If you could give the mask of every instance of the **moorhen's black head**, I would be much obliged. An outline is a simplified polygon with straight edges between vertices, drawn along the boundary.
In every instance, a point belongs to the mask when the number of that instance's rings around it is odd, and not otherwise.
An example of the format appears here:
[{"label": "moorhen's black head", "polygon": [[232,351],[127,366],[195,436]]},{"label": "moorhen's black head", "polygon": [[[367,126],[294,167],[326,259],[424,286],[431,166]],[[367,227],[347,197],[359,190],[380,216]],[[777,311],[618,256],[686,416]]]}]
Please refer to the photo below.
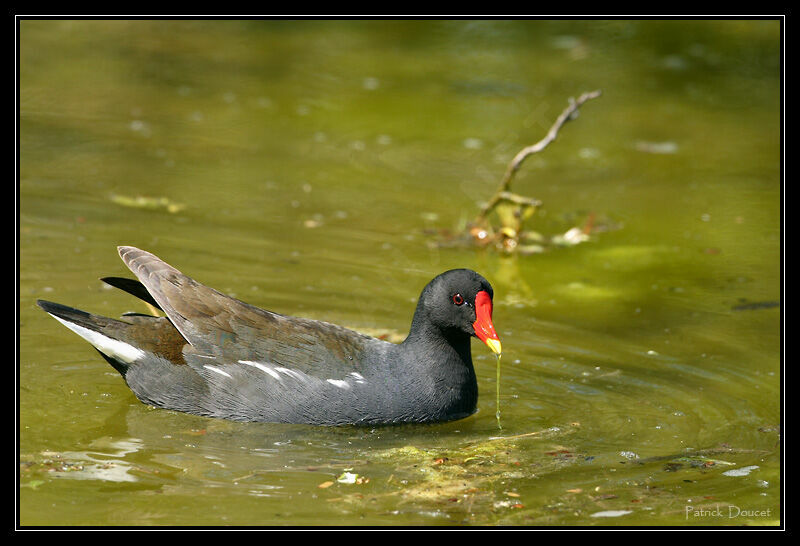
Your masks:
[{"label": "moorhen's black head", "polygon": [[468,269],[455,269],[443,273],[433,279],[422,291],[415,316],[415,323],[418,316],[439,329],[448,337],[457,332],[461,332],[478,337],[494,352],[498,354],[501,352],[501,345],[492,322],[492,307],[493,289],[487,280],[477,273]]}]

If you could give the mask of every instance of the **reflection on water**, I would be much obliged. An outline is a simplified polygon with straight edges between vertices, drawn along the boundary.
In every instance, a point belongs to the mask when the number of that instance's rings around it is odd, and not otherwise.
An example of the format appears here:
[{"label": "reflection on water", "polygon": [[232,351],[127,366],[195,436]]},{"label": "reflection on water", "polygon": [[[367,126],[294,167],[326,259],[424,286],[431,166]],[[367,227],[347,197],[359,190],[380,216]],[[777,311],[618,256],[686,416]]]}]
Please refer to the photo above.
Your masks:
[{"label": "reflection on water", "polygon": [[132,466],[123,460],[126,455],[139,451],[142,442],[132,437],[132,439],[109,442],[107,446],[103,441],[93,442],[93,447],[105,449],[101,451],[67,452],[56,454],[57,458],[68,462],[62,463],[60,469],[54,471],[53,475],[60,478],[89,479],[117,482],[130,482],[137,481],[136,476],[130,472]]},{"label": "reflection on water", "polygon": [[[22,21],[20,36],[20,519],[22,524],[180,525],[703,525],[776,524],[780,494],[780,302],[778,24],[770,21],[386,21],[382,22]],[[494,321],[504,348],[498,408],[496,360],[480,343],[472,347],[481,396],[477,414],[459,422],[425,426],[325,428],[226,422],[144,407],[114,371],[85,344],[34,307],[39,297],[110,316],[146,308],[95,279],[127,274],[114,249],[122,243],[150,250],[199,281],[258,306],[403,339],[421,288],[436,274],[454,267],[472,267],[491,281],[496,291]],[[441,247],[427,233],[463,225],[492,194],[511,156],[543,135],[570,95],[600,87],[605,94],[545,152],[530,159],[518,173],[514,188],[545,203],[530,222],[543,233],[563,233],[593,213],[614,226],[578,246],[512,258],[474,249]],[[735,518],[686,517],[687,501],[697,510],[734,502],[746,515]]]}]

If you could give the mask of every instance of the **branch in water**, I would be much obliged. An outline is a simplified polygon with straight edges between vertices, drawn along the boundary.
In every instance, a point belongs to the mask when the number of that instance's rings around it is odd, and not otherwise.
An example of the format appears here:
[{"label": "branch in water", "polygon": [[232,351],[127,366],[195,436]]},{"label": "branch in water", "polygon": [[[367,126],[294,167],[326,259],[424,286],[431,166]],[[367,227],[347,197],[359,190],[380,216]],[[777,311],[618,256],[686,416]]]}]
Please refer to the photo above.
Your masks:
[{"label": "branch in water", "polygon": [[[509,164],[499,187],[491,199],[483,206],[476,219],[475,224],[481,224],[485,221],[486,217],[494,208],[497,204],[505,200],[517,201],[508,197],[513,194],[509,193],[509,186],[516,172],[527,157],[541,151],[554,141],[563,125],[577,116],[577,111],[584,103],[601,95],[600,89],[590,92],[585,92],[576,100],[571,98],[567,107],[559,116],[548,132],[546,136],[538,142],[522,149],[512,160]],[[530,199],[537,202],[538,200]],[[520,198],[522,196],[514,196]]]}]

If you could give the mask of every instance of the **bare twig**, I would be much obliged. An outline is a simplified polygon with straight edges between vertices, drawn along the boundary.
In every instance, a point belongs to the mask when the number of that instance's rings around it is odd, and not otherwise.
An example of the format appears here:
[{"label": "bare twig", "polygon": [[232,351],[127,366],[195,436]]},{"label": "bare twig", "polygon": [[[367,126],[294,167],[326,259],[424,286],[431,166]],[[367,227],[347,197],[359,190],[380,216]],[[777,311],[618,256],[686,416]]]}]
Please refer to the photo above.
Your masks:
[{"label": "bare twig", "polygon": [[521,205],[535,207],[541,206],[542,202],[537,199],[519,195],[508,191],[502,191],[504,192],[499,192],[498,196],[499,200],[506,201],[516,204]]},{"label": "bare twig", "polygon": [[[500,202],[506,200],[518,202],[514,199],[509,199],[509,195],[514,195],[509,192],[509,186],[516,172],[527,157],[541,151],[554,141],[563,125],[575,118],[578,110],[586,101],[599,97],[601,93],[600,89],[590,92],[585,92],[576,100],[571,98],[567,107],[559,116],[548,132],[546,136],[538,142],[522,149],[512,160],[509,164],[503,177],[499,187],[491,199],[483,206],[476,219],[476,223],[482,223],[490,211]],[[523,203],[538,207],[530,203]],[[533,198],[531,201],[538,201]]]},{"label": "bare twig", "polygon": [[567,427],[551,427],[547,429],[509,436],[501,436],[489,437],[487,441],[506,440],[511,440],[523,438],[543,436],[552,433],[556,433],[560,432],[565,434],[570,433],[575,429],[580,426],[580,423],[572,423]]}]

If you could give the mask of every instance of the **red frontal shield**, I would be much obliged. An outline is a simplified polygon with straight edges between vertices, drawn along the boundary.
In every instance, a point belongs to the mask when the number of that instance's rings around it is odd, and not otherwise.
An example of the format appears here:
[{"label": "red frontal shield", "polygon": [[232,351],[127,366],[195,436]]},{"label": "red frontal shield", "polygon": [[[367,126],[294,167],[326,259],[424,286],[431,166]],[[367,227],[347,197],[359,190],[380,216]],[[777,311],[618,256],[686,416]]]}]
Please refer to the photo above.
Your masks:
[{"label": "red frontal shield", "polygon": [[481,291],[476,294],[475,302],[476,320],[473,325],[476,336],[488,346],[495,354],[500,354],[501,350],[501,345],[492,321],[492,300],[487,291]]}]

